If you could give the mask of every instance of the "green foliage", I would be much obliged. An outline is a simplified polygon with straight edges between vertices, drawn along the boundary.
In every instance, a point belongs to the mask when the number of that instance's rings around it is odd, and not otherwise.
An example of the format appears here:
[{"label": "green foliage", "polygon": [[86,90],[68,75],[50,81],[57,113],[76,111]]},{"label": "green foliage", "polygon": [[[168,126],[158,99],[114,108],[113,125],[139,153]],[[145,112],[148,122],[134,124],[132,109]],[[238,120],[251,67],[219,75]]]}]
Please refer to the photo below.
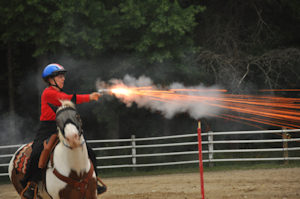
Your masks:
[{"label": "green foliage", "polygon": [[201,7],[192,5],[184,9],[176,2],[154,0],[141,1],[131,0],[119,2],[108,9],[105,2],[98,1],[74,0],[55,1],[53,0],[43,1],[39,0],[31,1],[27,1],[11,0],[8,6],[1,5],[1,18],[2,23],[1,27],[5,27],[5,31],[0,35],[3,42],[12,41],[16,42],[20,41],[33,43],[36,47],[34,55],[35,56],[51,53],[58,53],[62,51],[84,57],[96,56],[100,53],[114,51],[130,51],[147,58],[153,62],[157,61],[161,62],[166,59],[174,58],[179,56],[192,47],[192,39],[189,35],[193,30],[196,24],[195,15],[204,9]]},{"label": "green foliage", "polygon": [[[94,82],[99,76],[106,81],[112,78],[121,78],[127,73],[137,77],[143,74],[152,78],[155,84],[167,85],[173,82],[181,82],[187,85],[213,85],[218,84],[231,91],[237,91],[262,88],[298,88],[299,82],[300,28],[300,7],[299,0],[262,1],[258,0],[231,0],[227,1],[217,0],[204,1],[186,0],[75,0],[12,0],[8,1],[0,1],[0,37],[1,65],[6,66],[8,62],[12,63],[14,83],[16,87],[16,107],[27,107],[19,96],[24,96],[27,85],[23,82],[27,74],[32,78],[44,62],[59,61],[69,69],[72,76],[66,83],[71,82],[72,87],[79,88],[84,92],[91,92],[94,88]],[[157,130],[157,126],[167,129],[167,124],[159,113],[153,114],[147,110],[138,108],[129,108],[115,101],[104,103],[104,107],[95,109],[93,117],[97,116],[90,125],[100,126],[105,123],[104,128],[118,130],[123,124],[130,123],[131,127],[124,127],[123,131],[129,132],[133,129],[144,129],[136,126],[146,120],[149,125],[145,134],[150,134]],[[7,85],[7,67],[2,67],[1,71],[3,75],[0,79],[2,85]],[[37,102],[39,93],[34,89],[30,83],[30,91],[35,92]],[[30,109],[38,110],[39,105],[35,103]],[[0,87],[2,93],[7,93],[7,87]],[[3,103],[8,104],[5,95]],[[73,62],[66,60],[71,57]],[[177,123],[183,123],[181,118]],[[12,52],[10,57],[8,52]]]},{"label": "green foliage", "polygon": [[[195,15],[204,9],[201,7],[191,6],[185,9],[182,9],[177,2],[171,3],[168,1],[143,1],[143,4],[139,5],[132,4],[133,0],[129,1],[125,1],[125,3],[120,5],[125,8],[120,10],[124,12],[123,20],[130,19],[133,17],[138,19],[137,24],[133,24],[133,31],[139,30],[134,27],[140,28],[139,34],[135,36],[128,46],[129,49],[133,49],[137,52],[149,56],[151,61],[155,62],[156,61],[161,62],[164,60],[182,56],[184,52],[192,48],[192,38],[187,34],[191,33],[196,24],[195,19]],[[141,16],[140,12],[133,12],[133,10],[143,10],[143,16]]]}]

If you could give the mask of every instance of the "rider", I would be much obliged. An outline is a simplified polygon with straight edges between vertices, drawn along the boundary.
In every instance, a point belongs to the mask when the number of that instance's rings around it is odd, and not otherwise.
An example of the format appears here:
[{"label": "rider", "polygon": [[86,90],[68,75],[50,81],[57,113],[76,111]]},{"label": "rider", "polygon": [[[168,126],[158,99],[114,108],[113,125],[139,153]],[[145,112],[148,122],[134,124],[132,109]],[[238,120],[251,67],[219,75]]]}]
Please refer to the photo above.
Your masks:
[{"label": "rider", "polygon": [[[75,98],[75,102],[78,104],[84,103],[92,101],[98,101],[99,97],[102,95],[97,92],[94,92],[90,94],[80,94],[68,95],[62,91],[64,84],[66,71],[63,66],[53,63],[46,66],[42,73],[42,77],[48,85],[44,90],[41,97],[41,107],[40,124],[38,132],[35,137],[32,147],[32,152],[27,167],[27,171],[22,182],[24,189],[21,195],[25,198],[30,199],[35,197],[34,193],[37,188],[37,183],[42,180],[42,172],[40,168],[38,168],[38,164],[41,153],[43,149],[43,142],[52,136],[50,135],[57,133],[57,128],[55,119],[56,115],[49,105],[49,103],[57,106],[61,106],[60,100],[70,100]],[[88,154],[94,166],[96,169],[96,158],[95,154],[91,148],[87,144]],[[100,194],[106,191],[106,187],[100,186],[97,182],[97,193]],[[97,171],[95,168],[96,176],[97,176]]]}]

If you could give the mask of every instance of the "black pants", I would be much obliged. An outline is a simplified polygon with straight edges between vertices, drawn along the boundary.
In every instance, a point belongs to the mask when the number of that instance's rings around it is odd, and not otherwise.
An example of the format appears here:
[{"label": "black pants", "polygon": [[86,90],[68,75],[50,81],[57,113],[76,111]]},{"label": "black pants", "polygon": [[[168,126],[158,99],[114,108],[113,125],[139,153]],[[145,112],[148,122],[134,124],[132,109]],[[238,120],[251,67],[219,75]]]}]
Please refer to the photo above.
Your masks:
[{"label": "black pants", "polygon": [[[40,125],[38,132],[35,137],[32,147],[32,152],[29,161],[27,165],[27,170],[23,180],[22,181],[23,186],[24,186],[30,181],[37,183],[42,180],[42,169],[38,168],[38,164],[40,156],[43,150],[43,142],[51,137],[51,135],[57,133],[57,129],[56,122],[54,121],[42,121],[41,120]],[[96,175],[97,177],[96,160],[96,156],[92,148],[87,145],[88,155],[91,160],[95,170]]]}]

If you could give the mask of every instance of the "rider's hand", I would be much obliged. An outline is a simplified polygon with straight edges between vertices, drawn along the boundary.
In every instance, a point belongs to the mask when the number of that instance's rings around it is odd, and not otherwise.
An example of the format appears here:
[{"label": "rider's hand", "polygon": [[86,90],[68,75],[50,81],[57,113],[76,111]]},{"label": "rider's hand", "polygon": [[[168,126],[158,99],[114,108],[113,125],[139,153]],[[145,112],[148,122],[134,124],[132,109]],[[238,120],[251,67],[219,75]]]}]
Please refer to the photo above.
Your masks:
[{"label": "rider's hand", "polygon": [[101,94],[97,92],[94,92],[89,95],[91,102],[93,100],[94,101],[98,101],[99,97],[101,97]]}]

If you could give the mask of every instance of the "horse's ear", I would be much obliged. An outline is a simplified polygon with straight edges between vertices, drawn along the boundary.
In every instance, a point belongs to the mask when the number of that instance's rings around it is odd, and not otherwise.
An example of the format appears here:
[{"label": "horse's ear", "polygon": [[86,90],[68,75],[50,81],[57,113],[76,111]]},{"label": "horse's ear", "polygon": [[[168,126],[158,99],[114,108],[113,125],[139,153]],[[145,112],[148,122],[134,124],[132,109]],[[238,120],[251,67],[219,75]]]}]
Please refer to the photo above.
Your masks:
[{"label": "horse's ear", "polygon": [[76,94],[73,94],[72,99],[71,97],[71,101],[75,104],[76,104]]},{"label": "horse's ear", "polygon": [[50,108],[54,111],[55,114],[56,112],[58,108],[59,107],[57,107],[50,103],[47,104],[51,107]]}]

